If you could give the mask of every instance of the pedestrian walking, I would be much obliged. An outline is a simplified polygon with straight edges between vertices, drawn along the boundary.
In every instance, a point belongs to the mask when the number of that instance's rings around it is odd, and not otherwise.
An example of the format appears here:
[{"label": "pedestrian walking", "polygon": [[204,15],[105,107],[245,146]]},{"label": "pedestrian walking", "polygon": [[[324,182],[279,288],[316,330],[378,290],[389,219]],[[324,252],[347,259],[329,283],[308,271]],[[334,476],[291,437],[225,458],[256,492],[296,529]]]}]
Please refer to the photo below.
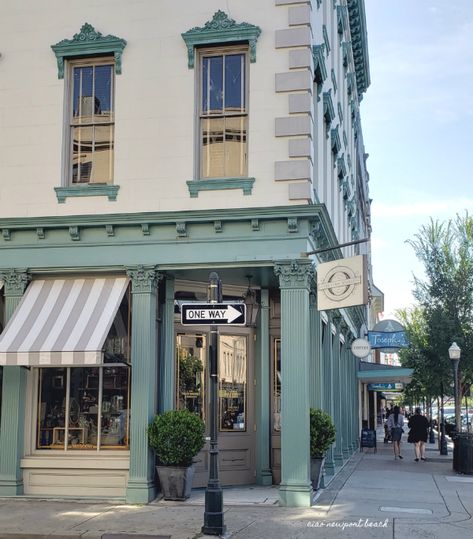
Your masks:
[{"label": "pedestrian walking", "polygon": [[429,424],[428,420],[421,412],[421,408],[415,408],[415,414],[409,419],[408,426],[409,426],[408,443],[415,443],[415,461],[419,463],[419,460],[426,461],[425,452],[425,447],[428,437]]},{"label": "pedestrian walking", "polygon": [[393,446],[394,454],[394,458],[404,459],[403,458],[400,453],[400,447],[403,430],[404,422],[404,416],[400,412],[399,406],[395,406],[387,421],[387,425],[390,432]]}]

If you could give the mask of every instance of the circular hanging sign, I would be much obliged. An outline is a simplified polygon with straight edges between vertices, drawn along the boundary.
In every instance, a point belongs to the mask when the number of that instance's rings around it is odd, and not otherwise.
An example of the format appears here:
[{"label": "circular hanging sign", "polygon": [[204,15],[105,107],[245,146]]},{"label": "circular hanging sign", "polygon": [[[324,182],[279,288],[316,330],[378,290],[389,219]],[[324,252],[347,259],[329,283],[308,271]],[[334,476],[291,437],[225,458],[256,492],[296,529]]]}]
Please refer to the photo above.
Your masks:
[{"label": "circular hanging sign", "polygon": [[354,340],[351,346],[351,350],[354,355],[359,358],[364,358],[370,354],[371,350],[371,346],[367,339],[359,338]]}]

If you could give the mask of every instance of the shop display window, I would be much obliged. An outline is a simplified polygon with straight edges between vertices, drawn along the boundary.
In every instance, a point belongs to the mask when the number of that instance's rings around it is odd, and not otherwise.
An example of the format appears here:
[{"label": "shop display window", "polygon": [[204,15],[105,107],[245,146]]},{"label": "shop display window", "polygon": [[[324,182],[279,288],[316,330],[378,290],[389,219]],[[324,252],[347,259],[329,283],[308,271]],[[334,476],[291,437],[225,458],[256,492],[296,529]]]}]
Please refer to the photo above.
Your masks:
[{"label": "shop display window", "polygon": [[177,362],[177,409],[186,409],[197,414],[205,421],[204,398],[205,364],[206,344],[204,335],[178,335],[176,348]]},{"label": "shop display window", "polygon": [[219,381],[218,390],[219,412],[219,431],[246,431],[247,427],[246,423],[247,389],[247,345],[245,336],[237,336],[221,335],[219,342],[219,360],[218,371]]},{"label": "shop display window", "polygon": [[281,429],[281,341],[279,338],[274,340],[274,356],[273,379],[273,429],[279,432]]},{"label": "shop display window", "polygon": [[37,449],[65,449],[69,450],[84,449],[127,449],[129,445],[129,397],[130,383],[129,366],[115,365],[95,367],[43,368],[39,370],[39,395]]}]

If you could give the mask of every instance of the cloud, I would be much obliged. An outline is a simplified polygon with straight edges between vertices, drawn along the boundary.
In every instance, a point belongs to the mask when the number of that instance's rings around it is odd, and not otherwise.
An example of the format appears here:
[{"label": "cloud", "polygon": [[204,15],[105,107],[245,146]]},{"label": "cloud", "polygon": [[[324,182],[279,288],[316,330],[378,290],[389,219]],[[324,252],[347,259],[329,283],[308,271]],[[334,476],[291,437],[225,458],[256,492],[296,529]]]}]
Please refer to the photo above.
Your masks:
[{"label": "cloud", "polygon": [[463,214],[464,210],[473,208],[473,199],[463,198],[449,199],[426,201],[421,201],[402,203],[373,203],[372,208],[372,215],[378,219],[382,219],[396,217],[427,217],[432,216],[435,218],[454,218],[457,213]]}]

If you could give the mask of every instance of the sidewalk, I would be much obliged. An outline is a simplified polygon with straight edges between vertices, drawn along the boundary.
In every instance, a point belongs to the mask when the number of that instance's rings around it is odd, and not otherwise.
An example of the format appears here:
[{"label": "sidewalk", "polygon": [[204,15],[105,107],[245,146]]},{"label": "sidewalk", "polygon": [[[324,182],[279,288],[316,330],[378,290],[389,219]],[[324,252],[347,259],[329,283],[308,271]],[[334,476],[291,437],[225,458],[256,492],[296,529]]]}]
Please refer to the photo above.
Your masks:
[{"label": "sidewalk", "polygon": [[[440,456],[436,444],[428,444],[427,462],[414,462],[413,446],[402,443],[403,460],[394,460],[391,445],[384,444],[381,436],[376,455],[371,448],[354,455],[326,489],[319,493],[313,508],[301,509],[277,507],[278,492],[276,487],[224,488],[225,522],[228,536],[237,539],[304,539],[359,538],[404,539],[414,537],[428,537],[434,539],[455,539],[473,536],[473,476],[457,476],[452,470],[452,452],[446,457]],[[191,539],[199,537],[203,519],[203,490],[195,490],[188,501],[181,503],[159,500],[144,506],[76,501],[56,501],[28,498],[0,499],[0,539],[82,538],[87,539],[123,539],[127,537],[155,539]]]}]

